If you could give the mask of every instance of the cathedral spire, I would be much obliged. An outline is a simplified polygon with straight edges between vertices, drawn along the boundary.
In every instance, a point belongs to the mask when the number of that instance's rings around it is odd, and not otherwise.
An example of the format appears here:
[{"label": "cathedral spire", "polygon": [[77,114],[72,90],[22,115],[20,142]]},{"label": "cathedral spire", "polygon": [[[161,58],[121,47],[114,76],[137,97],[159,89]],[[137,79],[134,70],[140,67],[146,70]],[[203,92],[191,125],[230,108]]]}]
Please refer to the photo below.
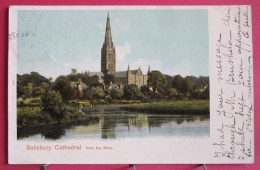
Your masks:
[{"label": "cathedral spire", "polygon": [[101,51],[101,72],[106,73],[111,73],[116,72],[116,55],[115,48],[113,44],[111,30],[110,24],[110,20],[109,13],[107,14],[106,29],[105,34],[105,38]]},{"label": "cathedral spire", "polygon": [[112,37],[111,31],[110,22],[109,12],[108,11],[106,26],[105,41],[104,43],[106,44],[108,48],[113,48]]},{"label": "cathedral spire", "polygon": [[150,69],[150,65],[149,63],[148,71],[147,75],[148,74],[151,72]]}]

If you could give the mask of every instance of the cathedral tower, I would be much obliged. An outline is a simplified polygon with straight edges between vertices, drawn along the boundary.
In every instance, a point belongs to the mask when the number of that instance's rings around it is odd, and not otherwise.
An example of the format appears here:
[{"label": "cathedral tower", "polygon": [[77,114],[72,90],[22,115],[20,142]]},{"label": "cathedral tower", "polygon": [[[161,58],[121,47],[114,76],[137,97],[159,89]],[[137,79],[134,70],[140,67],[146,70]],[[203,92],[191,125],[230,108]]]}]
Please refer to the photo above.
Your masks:
[{"label": "cathedral tower", "polygon": [[116,72],[116,57],[115,48],[112,41],[112,37],[110,23],[109,13],[107,17],[106,27],[105,38],[101,51],[101,72],[106,73],[112,73]]}]

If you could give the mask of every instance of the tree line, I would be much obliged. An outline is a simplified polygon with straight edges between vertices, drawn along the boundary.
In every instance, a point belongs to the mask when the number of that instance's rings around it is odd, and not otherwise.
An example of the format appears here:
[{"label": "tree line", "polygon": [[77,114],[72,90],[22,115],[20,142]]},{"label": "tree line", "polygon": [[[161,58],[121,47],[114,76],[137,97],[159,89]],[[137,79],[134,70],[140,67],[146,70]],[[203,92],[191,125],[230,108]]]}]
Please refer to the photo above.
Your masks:
[{"label": "tree line", "polygon": [[[174,76],[170,78],[163,74],[159,71],[151,71],[148,75],[147,85],[142,86],[139,88],[133,84],[127,85],[120,89],[117,88],[108,90],[104,87],[112,83],[116,83],[116,79],[114,75],[110,74],[105,74],[103,78],[104,84],[99,82],[99,77],[95,75],[93,76],[89,76],[85,74],[75,73],[75,71],[70,74],[66,76],[60,76],[55,79],[55,81],[52,81],[52,78],[46,78],[38,73],[36,72],[32,72],[29,74],[17,75],[17,97],[24,99],[41,97],[47,91],[56,91],[61,95],[63,103],[73,99],[87,99],[91,100],[98,99],[105,99],[109,100],[114,99],[129,99],[133,100],[150,99],[180,99],[178,100],[187,99],[209,99],[209,77],[201,77],[197,78],[193,76],[189,76],[183,77],[179,75]],[[76,87],[71,84],[72,81],[77,82],[80,80],[90,88],[87,90],[81,91]]]}]

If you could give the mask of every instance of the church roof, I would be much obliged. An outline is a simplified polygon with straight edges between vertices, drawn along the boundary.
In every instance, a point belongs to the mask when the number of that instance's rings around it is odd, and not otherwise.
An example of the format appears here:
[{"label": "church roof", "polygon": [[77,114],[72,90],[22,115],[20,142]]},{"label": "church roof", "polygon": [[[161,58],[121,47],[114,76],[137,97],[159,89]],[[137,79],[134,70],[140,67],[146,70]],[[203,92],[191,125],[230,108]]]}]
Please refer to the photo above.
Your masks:
[{"label": "church roof", "polygon": [[[122,78],[127,77],[127,75],[128,71],[120,71],[112,73],[116,78]],[[130,70],[130,71],[132,74],[136,74],[138,70],[139,69],[135,70]]]},{"label": "church roof", "polygon": [[135,70],[130,70],[130,71],[132,74],[136,74],[138,70],[139,69]]},{"label": "church roof", "polygon": [[112,73],[112,76],[113,74],[116,78],[121,77],[127,77],[127,71],[119,71],[117,72]]},{"label": "church roof", "polygon": [[97,75],[99,78],[100,79],[102,79],[103,75],[104,76],[103,72],[88,72],[88,75],[91,76]]}]

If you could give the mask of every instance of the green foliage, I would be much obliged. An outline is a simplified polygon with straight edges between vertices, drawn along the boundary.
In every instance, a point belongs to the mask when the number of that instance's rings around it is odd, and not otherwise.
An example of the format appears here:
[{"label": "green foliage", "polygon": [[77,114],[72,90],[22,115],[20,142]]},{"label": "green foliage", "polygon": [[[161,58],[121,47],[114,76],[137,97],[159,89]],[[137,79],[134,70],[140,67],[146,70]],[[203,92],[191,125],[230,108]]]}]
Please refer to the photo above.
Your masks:
[{"label": "green foliage", "polygon": [[106,96],[111,94],[111,90],[109,89],[105,89],[104,92]]},{"label": "green foliage", "polygon": [[209,93],[209,86],[207,86],[204,90],[196,91],[194,93],[194,98],[201,99],[205,99],[203,100],[207,99],[208,100],[210,96]]},{"label": "green foliage", "polygon": [[72,67],[71,72],[74,76],[77,72],[77,70],[73,68]]},{"label": "green foliage", "polygon": [[158,92],[163,93],[164,93],[166,87],[168,83],[167,80],[166,76],[164,75],[159,71],[153,71],[148,74],[148,78],[147,83],[151,86],[152,86],[154,93]]},{"label": "green foliage", "polygon": [[116,81],[116,79],[114,75],[110,74],[105,74],[103,78],[104,80],[104,84],[107,85],[111,83],[109,82],[115,83]]},{"label": "green foliage", "polygon": [[120,89],[116,88],[115,88],[111,90],[111,92],[110,96],[114,99],[121,99],[122,98],[124,94],[123,93]]},{"label": "green foliage", "polygon": [[28,83],[27,87],[24,88],[24,94],[25,98],[31,98],[32,97],[33,89],[33,84],[32,83]]},{"label": "green foliage", "polygon": [[89,76],[85,74],[76,73],[78,74],[70,74],[65,77],[69,82],[73,81],[77,82],[79,79],[85,84],[90,87],[98,86],[102,86],[101,82],[100,84],[99,81],[99,77],[97,75],[91,76]]},{"label": "green foliage", "polygon": [[100,87],[91,87],[87,92],[87,98],[92,99],[90,100],[97,99],[103,99],[105,96],[105,94],[102,88]]},{"label": "green foliage", "polygon": [[44,124],[44,122],[46,122],[49,120],[42,114],[41,113],[41,109],[38,107],[18,107],[17,110],[17,125],[20,126],[34,126]]},{"label": "green foliage", "polygon": [[82,100],[77,102],[80,104],[80,107],[90,107],[91,105],[89,101],[85,100]]},{"label": "green foliage", "polygon": [[49,84],[51,82],[48,79],[36,72],[32,72],[29,74],[17,75],[17,86],[21,86],[22,87],[26,86],[30,83],[32,83],[33,86],[42,86],[40,85],[44,82]]},{"label": "green foliage", "polygon": [[172,84],[172,88],[173,88],[177,89],[178,93],[178,97],[180,98],[185,97],[194,97],[195,93],[196,86],[195,81],[195,77],[189,76],[185,76],[187,77],[183,78],[179,75],[178,75],[174,77]]},{"label": "green foliage", "polygon": [[174,98],[178,97],[179,94],[177,89],[175,88],[171,88],[168,90],[168,94],[169,98]]},{"label": "green foliage", "polygon": [[96,75],[89,77],[88,80],[88,84],[86,85],[89,85],[91,87],[102,86],[101,82],[100,84],[99,81],[99,77]]},{"label": "green foliage", "polygon": [[178,92],[182,92],[182,90],[183,78],[179,75],[177,75],[173,78],[172,87],[173,88],[177,89]]},{"label": "green foliage", "polygon": [[33,87],[32,96],[33,97],[40,97],[45,91],[45,89],[41,87],[35,87],[34,89]]},{"label": "green foliage", "polygon": [[88,78],[88,76],[83,74],[78,73],[76,74],[70,74],[66,76],[67,80],[71,82],[72,81],[78,82],[80,78],[80,80],[84,83],[87,84]]},{"label": "green foliage", "polygon": [[142,93],[138,87],[139,86],[137,86],[133,84],[129,84],[131,85],[126,85],[124,88],[124,97],[127,99],[132,99],[130,100],[137,99],[141,99],[143,98],[143,94]]},{"label": "green foliage", "polygon": [[209,99],[210,96],[209,87],[208,85],[207,88],[202,92],[202,96],[201,99]]},{"label": "green foliage", "polygon": [[24,99],[20,97],[17,99],[17,106],[25,107],[26,106],[32,106],[30,107],[40,106],[41,102],[41,99],[39,97],[33,98],[28,98]]},{"label": "green foliage", "polygon": [[202,115],[209,115],[209,101],[207,100],[196,100],[192,101],[163,101],[148,103],[135,104],[122,107],[122,109],[132,111],[137,111],[151,113],[165,113],[176,114],[180,114],[185,115],[183,114]]},{"label": "green foliage", "polygon": [[196,86],[197,84],[198,88],[202,86],[208,86],[209,84],[209,77],[200,76],[197,81]]},{"label": "green foliage", "polygon": [[[51,117],[51,114],[48,113],[42,114],[42,109],[39,107],[18,107],[17,110],[17,123],[18,127],[32,127],[36,126],[52,124],[69,122],[82,120],[86,120],[86,119],[79,110],[72,107],[68,107],[68,108],[60,120],[54,117]],[[88,102],[83,101],[81,102],[87,105],[90,105],[90,103]],[[80,105],[82,105],[80,101]]]},{"label": "green foliage", "polygon": [[148,86],[144,85],[140,87],[141,92],[146,96],[150,95],[151,93],[151,92]]},{"label": "green foliage", "polygon": [[43,82],[41,85],[41,87],[45,90],[50,90],[50,84]]},{"label": "green foliage", "polygon": [[36,72],[32,72],[29,74],[17,75],[17,97],[21,97],[25,99],[28,98],[39,96],[40,96],[42,88],[41,90],[40,87],[42,87],[42,84],[45,84],[49,86],[50,82],[48,79],[40,75],[40,74]]},{"label": "green foliage", "polygon": [[60,93],[55,91],[46,91],[43,95],[41,99],[42,99],[41,107],[43,112],[51,115],[51,117],[52,117],[59,121],[62,119],[65,113],[65,110],[66,108],[62,101],[62,97]]},{"label": "green foliage", "polygon": [[110,95],[106,95],[105,98],[106,101],[111,103],[112,101],[112,97]]},{"label": "green foliage", "polygon": [[76,97],[77,95],[77,91],[75,91],[73,87],[70,84],[68,80],[65,76],[61,76],[59,77],[55,80],[53,89],[57,91],[62,95],[62,99],[65,101],[71,100],[72,99]]},{"label": "green foliage", "polygon": [[191,76],[188,76],[184,78],[182,83],[182,87],[181,89],[184,94],[188,97],[191,97],[193,95],[195,88],[195,84]]}]

